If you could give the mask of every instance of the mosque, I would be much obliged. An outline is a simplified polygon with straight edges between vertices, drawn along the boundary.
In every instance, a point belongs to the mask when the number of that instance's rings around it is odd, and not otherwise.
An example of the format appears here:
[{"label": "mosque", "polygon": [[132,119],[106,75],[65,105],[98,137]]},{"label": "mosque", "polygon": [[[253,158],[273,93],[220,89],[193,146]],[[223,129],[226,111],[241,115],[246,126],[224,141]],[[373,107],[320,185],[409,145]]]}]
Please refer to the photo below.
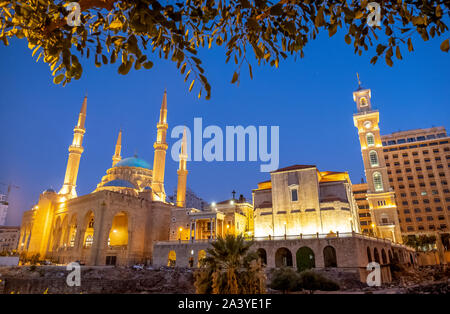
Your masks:
[{"label": "mosque", "polygon": [[119,132],[111,167],[92,193],[81,196],[77,196],[76,185],[80,161],[83,151],[82,141],[86,130],[85,125],[87,110],[87,96],[84,99],[74,131],[73,141],[69,148],[69,154],[63,186],[58,193],[51,189],[47,189],[40,195],[38,203],[30,210],[26,211],[23,216],[19,246],[19,251],[24,252],[27,257],[39,254],[41,259],[45,258],[57,263],[68,263],[74,261],[79,261],[88,265],[126,265],[151,262],[152,250],[154,242],[169,239],[169,228],[172,209],[185,206],[187,173],[186,166],[186,136],[184,135],[180,158],[176,204],[167,202],[164,184],[166,151],[168,147],[166,140],[167,125],[167,93],[164,92],[157,128],[157,136],[154,146],[154,157],[153,170],[150,164],[136,156],[122,158],[121,153],[122,131]]}]

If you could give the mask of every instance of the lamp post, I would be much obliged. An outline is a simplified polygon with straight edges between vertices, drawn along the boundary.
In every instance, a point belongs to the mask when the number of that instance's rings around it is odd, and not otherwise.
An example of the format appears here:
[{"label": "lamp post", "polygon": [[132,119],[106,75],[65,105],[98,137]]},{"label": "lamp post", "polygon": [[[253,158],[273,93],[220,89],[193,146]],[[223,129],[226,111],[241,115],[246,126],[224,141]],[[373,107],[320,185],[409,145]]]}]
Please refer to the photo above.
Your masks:
[{"label": "lamp post", "polygon": [[286,227],[287,223],[285,221],[284,223],[284,227],[285,231],[284,235],[285,241],[287,237],[287,225]]}]

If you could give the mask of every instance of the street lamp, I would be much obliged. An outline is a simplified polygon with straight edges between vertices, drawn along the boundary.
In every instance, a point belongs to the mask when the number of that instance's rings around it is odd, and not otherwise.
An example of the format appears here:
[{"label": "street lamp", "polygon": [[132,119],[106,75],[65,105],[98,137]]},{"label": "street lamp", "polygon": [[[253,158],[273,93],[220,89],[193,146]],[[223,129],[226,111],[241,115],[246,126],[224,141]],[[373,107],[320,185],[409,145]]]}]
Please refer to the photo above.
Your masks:
[{"label": "street lamp", "polygon": [[285,221],[284,224],[285,232],[284,236],[286,240],[287,232],[287,226],[286,228],[287,223]]}]

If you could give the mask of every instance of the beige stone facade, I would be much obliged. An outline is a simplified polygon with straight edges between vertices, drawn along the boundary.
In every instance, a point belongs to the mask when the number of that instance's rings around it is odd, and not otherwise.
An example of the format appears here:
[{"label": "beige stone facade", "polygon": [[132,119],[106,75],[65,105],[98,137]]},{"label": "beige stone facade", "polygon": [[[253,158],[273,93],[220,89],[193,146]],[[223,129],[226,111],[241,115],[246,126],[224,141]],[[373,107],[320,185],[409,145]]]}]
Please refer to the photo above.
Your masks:
[{"label": "beige stone facade", "polygon": [[[77,197],[76,182],[81,155],[83,151],[82,140],[85,133],[85,124],[87,108],[87,97],[84,100],[77,124],[74,130],[74,140],[69,149],[69,156],[64,183],[60,193],[48,189],[41,194],[37,203],[32,209],[24,213],[20,233],[19,252],[25,252],[28,257],[39,254],[42,259],[49,259],[56,263],[66,263],[77,261],[89,265],[128,265],[138,263],[151,263],[153,246],[156,241],[169,240],[169,232],[172,210],[178,208],[172,203],[166,202],[164,184],[167,119],[167,95],[164,93],[157,129],[157,139],[155,143],[154,169],[146,161],[135,156],[122,159],[121,153],[122,141],[122,131],[119,132],[113,158],[113,166],[107,170],[105,175],[92,193]],[[186,185],[187,169],[184,162],[183,179],[178,181]],[[180,187],[178,191],[186,191],[186,187]]]},{"label": "beige stone facade", "polygon": [[387,169],[383,155],[379,123],[379,111],[372,109],[371,98],[371,90],[360,87],[353,93],[353,99],[356,103],[357,107],[357,112],[354,116],[354,124],[358,131],[361,148],[362,157],[365,169],[366,180],[368,185],[367,194],[367,199],[369,204],[372,223],[374,224],[374,232],[378,237],[391,239],[395,242],[401,243],[402,241],[395,197],[395,193],[389,184]]},{"label": "beige stone facade", "polygon": [[20,229],[20,227],[16,226],[0,226],[0,252],[5,251],[12,251],[17,249],[19,241]]},{"label": "beige stone facade", "polygon": [[277,170],[271,173],[271,180],[258,184],[258,188],[253,191],[255,237],[277,237],[287,235],[340,233],[351,232],[360,232],[357,207],[352,192],[350,180],[347,173],[331,172],[319,172],[315,166],[297,165]]},{"label": "beige stone facade", "polygon": [[[255,239],[251,249],[258,253],[262,261],[268,268],[285,267],[291,267],[298,268],[301,264],[316,269],[326,269],[330,268],[342,271],[355,273],[361,281],[365,283],[368,273],[367,264],[374,261],[380,264],[382,283],[390,282],[392,278],[389,266],[394,260],[406,266],[417,266],[416,253],[411,249],[402,245],[393,243],[389,240],[373,238],[354,233],[343,236],[318,235],[305,237],[291,236],[286,239]],[[172,242],[159,242],[154,246],[153,261],[155,266],[198,267],[200,260],[206,256],[208,248],[211,248],[211,243],[207,241],[198,241],[191,243]]]}]

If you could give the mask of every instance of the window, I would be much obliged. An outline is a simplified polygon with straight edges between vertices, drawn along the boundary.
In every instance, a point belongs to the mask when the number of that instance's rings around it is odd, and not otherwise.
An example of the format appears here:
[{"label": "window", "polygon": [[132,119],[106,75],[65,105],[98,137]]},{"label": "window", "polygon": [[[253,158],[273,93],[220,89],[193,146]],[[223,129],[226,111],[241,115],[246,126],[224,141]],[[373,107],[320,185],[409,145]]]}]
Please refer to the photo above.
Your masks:
[{"label": "window", "polygon": [[382,178],[381,174],[379,172],[375,172],[373,175],[373,180],[375,191],[380,192],[378,191],[383,191],[383,187]]},{"label": "window", "polygon": [[367,106],[367,99],[365,97],[361,97],[360,100],[360,106],[363,107]]},{"label": "window", "polygon": [[375,144],[374,135],[371,133],[367,133],[366,137],[367,145],[370,146],[374,146]]},{"label": "window", "polygon": [[291,189],[291,201],[293,202],[298,201],[298,192],[297,188],[293,188],[295,189]]},{"label": "window", "polygon": [[376,151],[370,151],[369,156],[370,163],[372,167],[374,166],[378,166],[378,157]]}]

